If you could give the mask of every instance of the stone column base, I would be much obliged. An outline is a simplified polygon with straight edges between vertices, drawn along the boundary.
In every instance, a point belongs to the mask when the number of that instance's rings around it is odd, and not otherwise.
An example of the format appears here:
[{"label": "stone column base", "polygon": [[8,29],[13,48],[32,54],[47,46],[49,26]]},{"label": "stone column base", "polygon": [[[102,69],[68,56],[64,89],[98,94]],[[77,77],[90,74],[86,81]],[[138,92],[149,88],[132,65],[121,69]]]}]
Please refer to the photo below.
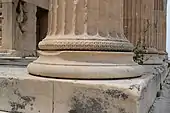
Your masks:
[{"label": "stone column base", "polygon": [[159,54],[150,53],[148,54],[144,54],[144,60],[143,64],[146,65],[161,65],[163,63],[163,59],[160,58]]},{"label": "stone column base", "polygon": [[159,54],[159,58],[163,60],[163,61],[167,61],[168,59],[168,53],[164,51],[159,51],[158,54]]},{"label": "stone column base", "polygon": [[28,71],[30,74],[44,76],[62,78],[67,78],[88,79],[104,79],[123,78],[136,77],[140,76],[144,72],[143,67],[133,62],[133,53],[109,52],[103,52],[85,51],[87,52],[79,51],[64,51],[60,52],[40,52],[40,57],[35,61],[28,66]]},{"label": "stone column base", "polygon": [[158,53],[158,50],[154,48],[147,48],[147,52],[144,54],[143,63],[145,65],[159,65],[163,64],[163,59],[161,59]]}]

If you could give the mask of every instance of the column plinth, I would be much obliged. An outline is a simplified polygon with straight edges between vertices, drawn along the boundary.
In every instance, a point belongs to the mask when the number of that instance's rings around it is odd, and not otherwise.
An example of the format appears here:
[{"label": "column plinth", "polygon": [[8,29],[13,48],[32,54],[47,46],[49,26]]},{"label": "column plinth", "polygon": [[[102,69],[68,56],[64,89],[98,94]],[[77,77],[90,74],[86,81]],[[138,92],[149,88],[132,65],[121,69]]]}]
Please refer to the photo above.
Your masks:
[{"label": "column plinth", "polygon": [[135,77],[140,76],[143,71],[141,66],[133,62],[133,53],[130,52],[133,50],[133,45],[128,41],[124,35],[123,26],[123,0],[85,0],[51,0],[50,3],[48,32],[47,36],[44,40],[39,43],[40,53],[40,57],[35,61],[28,66],[28,70],[30,74],[43,76],[65,78],[93,79],[114,78],[124,78]]}]

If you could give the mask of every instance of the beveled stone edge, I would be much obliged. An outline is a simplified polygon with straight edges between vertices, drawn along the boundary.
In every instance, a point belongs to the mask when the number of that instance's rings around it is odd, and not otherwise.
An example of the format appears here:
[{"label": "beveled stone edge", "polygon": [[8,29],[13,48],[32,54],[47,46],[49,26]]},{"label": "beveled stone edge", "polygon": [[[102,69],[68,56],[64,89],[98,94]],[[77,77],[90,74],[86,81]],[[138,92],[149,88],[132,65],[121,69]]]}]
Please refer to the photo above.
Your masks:
[{"label": "beveled stone edge", "polygon": [[[30,74],[45,77],[57,78],[74,79],[108,79],[129,78],[137,77],[142,76],[142,74],[141,70],[142,66],[101,66],[92,66],[91,65],[89,70],[88,68],[89,66],[72,66],[56,65],[40,64],[36,63],[32,63],[28,65],[28,71]],[[81,70],[79,71],[73,71],[75,70]],[[39,70],[40,69],[42,70]],[[95,70],[97,71],[94,71]]]},{"label": "beveled stone edge", "polygon": [[[77,51],[53,52],[46,52],[42,51],[41,53],[40,51],[40,56],[37,60],[32,63],[28,65],[28,72],[31,74],[40,76],[45,77],[62,78],[89,79],[106,79],[125,78],[129,78],[138,77],[142,75],[144,71],[144,68],[140,65],[136,64],[133,60],[133,53],[129,52],[125,54],[124,54],[120,52],[90,52],[92,51],[87,52]],[[90,55],[88,54],[86,53],[91,53],[90,56],[91,56],[90,61],[85,57],[86,60],[80,59],[77,61],[74,59],[67,59],[66,57],[73,55],[77,53],[83,55],[81,54]],[[99,58],[102,53],[101,59],[102,57],[103,61],[101,62],[99,61],[91,60],[96,58],[97,55]],[[109,61],[105,61],[105,57],[107,58],[107,55],[111,55],[113,57],[109,57]],[[112,63],[111,58],[113,58],[113,62]],[[118,56],[114,58],[117,54]],[[115,59],[119,61],[114,61]],[[123,58],[123,61],[120,59]],[[101,63],[105,62],[107,63]]]}]

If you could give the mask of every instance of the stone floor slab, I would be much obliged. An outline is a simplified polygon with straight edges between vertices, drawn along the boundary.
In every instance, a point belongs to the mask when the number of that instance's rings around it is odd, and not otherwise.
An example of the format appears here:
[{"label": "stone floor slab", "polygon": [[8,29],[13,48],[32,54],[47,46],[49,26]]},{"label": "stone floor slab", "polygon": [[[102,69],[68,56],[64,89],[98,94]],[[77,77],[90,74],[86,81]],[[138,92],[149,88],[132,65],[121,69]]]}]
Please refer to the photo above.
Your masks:
[{"label": "stone floor slab", "polygon": [[[27,76],[27,73],[25,73],[25,69],[23,68],[17,67],[19,68],[13,67],[11,67],[5,70],[3,74],[1,69],[3,69],[6,67],[0,67],[1,72],[0,73],[1,74],[0,79],[0,110],[3,111],[7,111],[11,113],[52,113],[53,103],[52,104],[53,96],[53,86],[52,82],[39,79],[32,78],[32,76]],[[9,74],[13,72],[15,73],[11,74]],[[16,71],[18,70],[19,72]]]},{"label": "stone floor slab", "polygon": [[164,71],[164,69],[159,66],[155,67],[156,66],[145,66],[146,72],[139,78],[128,79],[116,80],[77,80],[55,79],[45,78],[32,76],[28,74],[25,67],[13,66],[0,66],[0,111],[15,111],[23,113],[147,113],[152,105],[156,97],[157,92],[160,90],[161,76]]},{"label": "stone floor slab", "polygon": [[93,80],[89,81],[85,80],[59,80],[55,81],[54,86],[54,109],[55,113],[148,113],[148,112],[156,97],[157,92],[160,90],[161,76],[158,72],[157,68],[153,67],[146,66],[147,70],[153,70],[150,72],[146,72],[143,76],[139,78],[120,80]]},{"label": "stone floor slab", "polygon": [[156,98],[155,102],[152,107],[149,113],[170,113],[170,75],[169,73],[168,77],[167,77],[162,85],[162,90],[160,91],[160,95]]}]

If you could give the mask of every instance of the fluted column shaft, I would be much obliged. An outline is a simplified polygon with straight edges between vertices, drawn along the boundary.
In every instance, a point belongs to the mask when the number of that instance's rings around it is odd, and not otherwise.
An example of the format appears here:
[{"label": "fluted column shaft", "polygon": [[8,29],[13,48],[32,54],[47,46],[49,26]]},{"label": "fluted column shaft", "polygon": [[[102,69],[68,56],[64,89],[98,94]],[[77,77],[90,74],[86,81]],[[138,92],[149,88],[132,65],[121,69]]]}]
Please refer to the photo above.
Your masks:
[{"label": "fluted column shaft", "polygon": [[154,9],[155,15],[155,26],[156,24],[155,28],[156,32],[155,35],[156,33],[156,37],[157,41],[156,39],[156,44],[155,44],[157,49],[160,51],[165,52],[166,50],[166,13],[165,9],[167,8],[164,8],[164,1],[162,0],[156,0],[154,1],[158,4],[155,5],[155,11]]},{"label": "fluted column shaft", "polygon": [[123,0],[50,0],[49,21],[48,35],[47,36],[39,45],[40,49],[43,50],[100,50],[105,51],[103,50],[110,51],[130,51],[132,50],[132,46],[129,42],[124,36],[123,23]]},{"label": "fluted column shaft", "polygon": [[124,26],[125,34],[130,42],[132,42],[135,46],[139,40],[144,41],[146,46],[148,47],[152,45],[153,45],[153,37],[154,37],[152,32],[153,30],[153,15],[154,1],[152,0],[144,0],[140,1],[136,0],[124,0]]},{"label": "fluted column shaft", "polygon": [[163,23],[162,28],[163,37],[162,35],[163,38],[162,49],[164,51],[166,51],[166,12],[164,12],[163,16],[162,20],[163,19],[162,25]]},{"label": "fluted column shaft", "polygon": [[124,26],[125,34],[130,42],[133,43],[136,48],[139,46],[146,47],[141,49],[145,52],[143,60],[143,64],[161,64],[162,62],[158,55],[158,50],[163,48],[163,44],[165,43],[165,39],[162,38],[165,36],[163,36],[165,32],[164,31],[165,28],[163,24],[163,20],[166,21],[163,18],[163,14],[161,10],[163,10],[163,0],[124,0]]},{"label": "fluted column shaft", "polygon": [[[124,28],[125,34],[128,40],[135,45],[136,45],[139,40],[141,40],[147,48],[153,48],[151,49],[153,50],[166,48],[165,47],[165,36],[166,32],[165,23],[166,22],[165,15],[165,11],[162,11],[165,9],[163,4],[163,0],[144,0],[140,1],[136,0],[124,0]],[[156,49],[152,49],[154,48]]]},{"label": "fluted column shaft", "polygon": [[139,65],[133,61],[133,55],[132,51],[134,46],[128,41],[124,35],[123,22],[123,12],[124,0],[50,0],[49,21],[48,33],[46,38],[40,42],[39,47],[41,51],[39,58],[28,66],[28,72],[34,75],[48,76],[52,77],[67,78],[93,79],[123,78],[136,77],[142,75],[143,71],[143,67]]}]

